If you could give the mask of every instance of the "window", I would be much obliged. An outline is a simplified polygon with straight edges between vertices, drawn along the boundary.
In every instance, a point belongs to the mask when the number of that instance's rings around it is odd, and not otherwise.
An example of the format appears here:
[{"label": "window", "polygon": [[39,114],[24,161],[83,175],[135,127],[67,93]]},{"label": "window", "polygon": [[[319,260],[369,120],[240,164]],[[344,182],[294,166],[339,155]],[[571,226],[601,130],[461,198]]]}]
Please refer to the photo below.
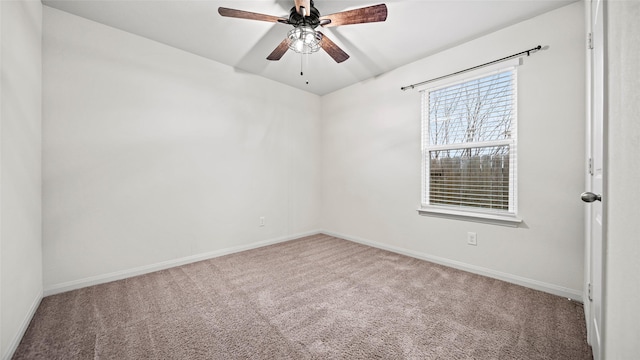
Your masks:
[{"label": "window", "polygon": [[516,192],[517,179],[516,156],[517,135],[516,118],[516,68],[512,66],[471,78],[437,87],[422,90],[422,150],[423,168],[421,213],[479,219],[512,225],[521,221],[516,218],[517,203]]}]

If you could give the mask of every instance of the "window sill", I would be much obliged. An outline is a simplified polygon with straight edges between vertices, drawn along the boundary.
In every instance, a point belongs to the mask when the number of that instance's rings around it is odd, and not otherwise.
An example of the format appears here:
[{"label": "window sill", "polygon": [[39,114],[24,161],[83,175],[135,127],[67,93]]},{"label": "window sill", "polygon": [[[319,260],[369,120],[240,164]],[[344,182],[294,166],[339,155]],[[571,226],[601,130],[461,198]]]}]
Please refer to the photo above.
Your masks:
[{"label": "window sill", "polygon": [[417,209],[417,210],[420,215],[437,217],[450,219],[476,222],[512,227],[518,227],[523,220],[513,215],[506,215],[464,211],[431,207],[425,207]]}]

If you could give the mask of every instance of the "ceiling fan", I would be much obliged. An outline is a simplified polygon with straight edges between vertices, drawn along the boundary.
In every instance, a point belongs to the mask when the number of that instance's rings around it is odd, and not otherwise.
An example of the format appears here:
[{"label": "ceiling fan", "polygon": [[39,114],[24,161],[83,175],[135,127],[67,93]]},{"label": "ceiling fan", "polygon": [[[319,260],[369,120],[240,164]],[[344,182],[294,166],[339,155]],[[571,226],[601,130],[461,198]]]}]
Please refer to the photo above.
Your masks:
[{"label": "ceiling fan", "polygon": [[288,18],[269,15],[222,7],[218,9],[219,14],[226,17],[230,17],[262,21],[286,24],[293,26],[285,38],[266,59],[277,62],[290,49],[298,53],[307,54],[317,51],[321,48],[329,54],[338,64],[350,58],[346,53],[324,34],[319,31],[315,30],[318,26],[327,27],[354,24],[385,21],[387,17],[387,8],[385,4],[370,6],[323,16],[314,6],[313,0],[294,0],[295,5],[291,10]]}]

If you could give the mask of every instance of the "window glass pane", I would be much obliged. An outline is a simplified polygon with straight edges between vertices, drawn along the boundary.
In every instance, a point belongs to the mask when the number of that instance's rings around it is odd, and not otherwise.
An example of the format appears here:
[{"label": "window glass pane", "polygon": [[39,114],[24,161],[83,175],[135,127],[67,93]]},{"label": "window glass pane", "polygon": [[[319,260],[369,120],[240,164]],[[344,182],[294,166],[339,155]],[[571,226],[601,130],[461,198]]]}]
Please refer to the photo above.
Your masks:
[{"label": "window glass pane", "polygon": [[500,210],[509,210],[509,180],[510,176],[509,169],[509,145],[499,146],[483,147],[462,149],[429,151],[429,203],[435,205],[445,205],[459,207],[471,207]]},{"label": "window glass pane", "polygon": [[440,145],[510,139],[513,106],[513,71],[507,71],[430,91],[428,95],[429,110],[429,145]]}]

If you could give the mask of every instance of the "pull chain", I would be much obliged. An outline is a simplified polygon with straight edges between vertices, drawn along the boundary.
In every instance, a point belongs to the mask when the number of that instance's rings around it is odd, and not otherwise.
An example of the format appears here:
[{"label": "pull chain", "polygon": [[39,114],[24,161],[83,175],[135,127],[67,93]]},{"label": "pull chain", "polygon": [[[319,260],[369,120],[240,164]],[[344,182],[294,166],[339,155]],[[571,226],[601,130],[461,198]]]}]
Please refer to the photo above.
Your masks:
[{"label": "pull chain", "polygon": [[[300,75],[303,76],[304,76],[304,71],[305,67],[308,68],[308,54],[301,54],[301,62]],[[308,85],[309,84],[308,77],[307,80],[304,82]]]}]

